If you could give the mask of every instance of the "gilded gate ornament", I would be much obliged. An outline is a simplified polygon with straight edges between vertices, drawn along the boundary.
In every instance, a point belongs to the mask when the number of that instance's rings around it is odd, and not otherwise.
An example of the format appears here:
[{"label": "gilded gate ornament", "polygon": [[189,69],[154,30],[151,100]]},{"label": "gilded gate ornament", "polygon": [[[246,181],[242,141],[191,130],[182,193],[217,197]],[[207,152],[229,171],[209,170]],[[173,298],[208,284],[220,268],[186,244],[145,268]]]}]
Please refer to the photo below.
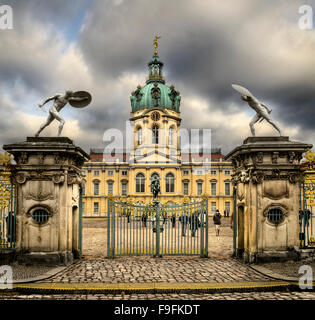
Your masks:
[{"label": "gilded gate ornament", "polygon": [[315,206],[315,153],[310,150],[306,152],[305,157],[308,162],[307,168],[305,169],[304,174],[305,174],[304,179],[304,195],[306,199],[306,205],[309,207]]},{"label": "gilded gate ornament", "polygon": [[2,153],[0,153],[0,203],[0,209],[7,207],[9,203],[10,198],[11,186],[11,172],[10,168],[12,159],[11,155],[6,152]]}]

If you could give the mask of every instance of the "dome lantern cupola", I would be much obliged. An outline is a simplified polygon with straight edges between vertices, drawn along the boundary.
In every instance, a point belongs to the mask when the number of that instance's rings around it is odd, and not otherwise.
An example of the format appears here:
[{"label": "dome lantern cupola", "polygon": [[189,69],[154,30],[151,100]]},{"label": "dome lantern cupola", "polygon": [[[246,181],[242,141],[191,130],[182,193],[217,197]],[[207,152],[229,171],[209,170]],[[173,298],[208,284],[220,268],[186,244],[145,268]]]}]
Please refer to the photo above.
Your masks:
[{"label": "dome lantern cupola", "polygon": [[159,59],[157,48],[158,48],[158,39],[162,38],[159,36],[155,36],[153,43],[155,50],[154,49],[154,54],[151,61],[148,63],[149,71],[149,76],[146,82],[147,84],[151,82],[162,82],[164,85],[165,81],[165,80],[162,75],[163,63]]},{"label": "dome lantern cupola", "polygon": [[157,50],[159,37],[155,36],[153,44],[155,48],[154,53],[151,60],[148,64],[149,70],[149,76],[146,81],[146,85],[143,87],[140,85],[137,86],[136,90],[131,93],[130,99],[132,110],[132,112],[145,109],[152,108],[164,108],[172,110],[179,113],[179,109],[181,97],[179,92],[175,90],[174,86],[172,85],[169,87],[165,85],[165,79],[162,74],[162,70],[164,65],[162,61],[159,60],[158,52]]}]

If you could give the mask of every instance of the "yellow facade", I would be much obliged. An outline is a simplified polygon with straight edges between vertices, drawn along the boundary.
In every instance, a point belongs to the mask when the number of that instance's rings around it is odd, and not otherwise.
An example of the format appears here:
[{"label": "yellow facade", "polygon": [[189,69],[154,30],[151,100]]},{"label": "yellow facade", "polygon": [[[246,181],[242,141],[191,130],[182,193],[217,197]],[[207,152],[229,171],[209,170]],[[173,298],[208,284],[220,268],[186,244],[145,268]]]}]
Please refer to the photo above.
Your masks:
[{"label": "yellow facade", "polygon": [[[166,122],[168,117],[164,114],[163,120],[153,121],[150,115],[155,112],[162,112],[159,108],[150,110],[150,113],[131,115],[131,122],[136,117],[134,135],[135,147],[131,153],[128,162],[110,163],[93,159],[85,164],[83,170],[85,174],[86,185],[84,199],[84,216],[102,216],[107,215],[107,201],[112,192],[113,199],[124,201],[131,200],[135,203],[141,203],[145,204],[151,202],[153,198],[150,186],[152,174],[158,174],[160,179],[161,193],[158,199],[163,203],[182,203],[185,196],[187,201],[197,201],[206,196],[208,200],[208,207],[210,215],[216,208],[222,213],[226,209],[231,213],[233,209],[233,200],[231,179],[232,169],[231,163],[224,161],[222,157],[215,161],[205,157],[202,162],[196,162],[193,153],[191,161],[182,161],[180,149],[169,145],[169,137],[159,145],[152,144],[151,129],[153,125],[159,125],[161,129],[161,138],[171,125],[175,130],[173,141],[178,141],[178,133],[180,118],[173,120],[174,114],[171,115],[171,121]],[[136,177],[141,172],[144,177],[144,192],[136,192]],[[174,177],[174,190],[166,190],[166,176],[171,173]],[[148,129],[140,146],[137,142],[137,131],[140,127]],[[122,186],[126,182],[126,195],[122,195]],[[184,195],[184,182],[188,188]],[[95,183],[99,184],[98,190],[95,191]],[[111,190],[109,187],[109,183],[113,185]],[[94,202],[98,204],[96,210]]]},{"label": "yellow facade", "polygon": [[[226,208],[226,202],[229,203],[231,213],[233,209],[233,201],[231,179],[231,175],[225,175],[224,171],[233,171],[229,162],[220,161],[211,163],[211,171],[216,170],[217,175],[211,175],[210,170],[206,169],[207,172],[201,175],[193,175],[191,171],[194,166],[184,165],[176,168],[172,167],[163,168],[150,166],[131,168],[127,165],[112,166],[97,162],[90,162],[86,163],[83,170],[86,174],[86,182],[85,193],[83,198],[84,206],[84,216],[102,216],[107,215],[108,186],[108,182],[113,181],[113,198],[122,201],[127,201],[131,195],[133,203],[149,203],[153,198],[150,188],[150,177],[153,173],[157,173],[161,178],[160,182],[161,186],[161,194],[159,198],[163,204],[169,202],[182,203],[185,197],[191,201],[196,201],[201,200],[202,196],[206,194],[208,201],[209,214],[211,210],[212,203],[216,203],[215,207],[222,213]],[[170,172],[175,175],[174,192],[165,193],[165,175]],[[145,193],[136,193],[136,180],[135,178],[138,173],[143,173],[145,177]],[[122,181],[128,181],[127,196],[122,196],[121,187]],[[210,186],[215,179],[217,190],[216,195],[210,196],[211,191]],[[187,196],[184,195],[183,184],[183,180],[188,182],[189,191]],[[94,196],[94,181],[99,181],[99,194]],[[202,195],[198,195],[197,190],[197,181],[202,183]],[[225,183],[230,183],[230,195],[225,195]],[[94,203],[99,202],[98,208],[98,212],[94,212]],[[127,177],[120,174],[125,169],[128,173]],[[114,176],[107,176],[108,171],[114,171]],[[101,175],[94,177],[94,171],[99,171]],[[185,170],[189,170],[189,175],[182,175]]]}]

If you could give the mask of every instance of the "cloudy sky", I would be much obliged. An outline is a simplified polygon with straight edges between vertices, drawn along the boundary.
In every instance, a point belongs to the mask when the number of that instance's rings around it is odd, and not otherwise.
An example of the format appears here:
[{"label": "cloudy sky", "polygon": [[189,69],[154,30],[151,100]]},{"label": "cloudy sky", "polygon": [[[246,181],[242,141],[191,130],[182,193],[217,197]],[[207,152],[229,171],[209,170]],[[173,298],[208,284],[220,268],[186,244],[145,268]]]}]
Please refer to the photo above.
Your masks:
[{"label": "cloudy sky", "polygon": [[[103,133],[110,128],[124,129],[131,110],[129,96],[138,84],[144,85],[147,74],[147,64],[153,53],[152,41],[155,34],[162,36],[159,42],[159,55],[164,64],[164,75],[168,85],[174,84],[182,96],[181,105],[182,128],[211,128],[213,147],[221,147],[225,154],[250,135],[249,122],[255,114],[231,87],[231,83],[237,83],[246,87],[273,110],[272,116],[282,130],[290,139],[315,144],[315,18],[312,30],[302,30],[299,26],[299,20],[302,15],[299,11],[300,5],[311,5],[315,15],[315,1],[233,0],[154,0],[7,0],[1,2],[13,8],[13,30],[0,30],[0,139],[1,145],[25,140],[26,136],[33,136],[47,116],[37,105],[45,98],[66,89],[90,91],[94,100],[86,109],[65,108],[60,112],[67,122],[62,132],[89,153],[90,147],[102,147]],[[276,131],[265,121],[256,125],[256,135],[277,135]],[[57,121],[43,131],[42,136],[56,135],[58,125]]]}]

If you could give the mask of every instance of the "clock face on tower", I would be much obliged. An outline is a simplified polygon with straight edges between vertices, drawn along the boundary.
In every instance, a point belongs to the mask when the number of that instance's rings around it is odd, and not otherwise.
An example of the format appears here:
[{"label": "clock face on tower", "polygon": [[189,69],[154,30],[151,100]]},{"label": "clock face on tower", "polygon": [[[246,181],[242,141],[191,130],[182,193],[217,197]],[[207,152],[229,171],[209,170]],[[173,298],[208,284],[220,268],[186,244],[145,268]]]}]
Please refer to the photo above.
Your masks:
[{"label": "clock face on tower", "polygon": [[151,115],[151,119],[154,121],[158,121],[160,118],[160,113],[158,112],[153,112]]}]

